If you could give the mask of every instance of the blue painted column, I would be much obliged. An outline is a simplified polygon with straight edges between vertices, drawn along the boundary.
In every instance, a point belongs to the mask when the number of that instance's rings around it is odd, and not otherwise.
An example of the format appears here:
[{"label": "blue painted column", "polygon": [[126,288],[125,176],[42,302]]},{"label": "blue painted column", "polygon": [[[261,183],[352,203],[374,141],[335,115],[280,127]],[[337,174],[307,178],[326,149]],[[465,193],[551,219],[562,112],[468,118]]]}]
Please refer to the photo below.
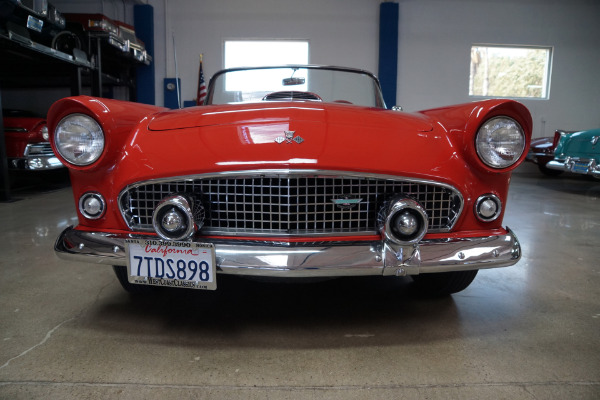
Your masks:
[{"label": "blue painted column", "polygon": [[399,9],[399,3],[385,2],[380,4],[379,59],[379,67],[378,76],[381,83],[384,100],[389,109],[396,104],[397,82],[398,60],[398,43]]},{"label": "blue painted column", "polygon": [[155,105],[155,71],[154,46],[154,11],[152,6],[147,4],[136,4],[134,7],[134,24],[136,36],[144,42],[146,50],[153,58],[150,65],[141,65],[137,67],[136,101],[142,103]]}]

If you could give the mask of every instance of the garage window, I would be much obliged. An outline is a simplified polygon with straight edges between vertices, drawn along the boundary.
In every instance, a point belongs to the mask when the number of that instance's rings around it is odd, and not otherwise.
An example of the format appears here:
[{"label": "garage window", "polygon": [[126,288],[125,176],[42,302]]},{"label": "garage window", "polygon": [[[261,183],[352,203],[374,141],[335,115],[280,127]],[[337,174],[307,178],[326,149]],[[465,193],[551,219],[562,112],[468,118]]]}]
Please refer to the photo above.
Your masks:
[{"label": "garage window", "polygon": [[[308,41],[294,40],[226,40],[224,46],[225,68],[249,67],[258,66],[273,66],[293,64],[308,64],[308,56],[309,46]],[[287,71],[281,72],[278,76],[275,70],[265,70],[258,72],[254,72],[249,75],[244,73],[230,74],[226,77],[226,91],[242,93],[255,91],[268,86],[269,82],[276,82],[280,83],[283,78],[289,77]],[[306,90],[306,84],[295,88],[299,90]]]},{"label": "garage window", "polygon": [[224,46],[224,62],[225,68],[232,68],[248,66],[282,65],[291,64],[308,64],[308,56],[309,46],[308,41],[294,40],[226,40]]},{"label": "garage window", "polygon": [[548,47],[538,47],[524,46],[520,47],[492,45],[472,45],[471,54],[469,89],[469,96],[517,98],[548,99],[550,91],[550,77],[551,71],[552,49]]}]

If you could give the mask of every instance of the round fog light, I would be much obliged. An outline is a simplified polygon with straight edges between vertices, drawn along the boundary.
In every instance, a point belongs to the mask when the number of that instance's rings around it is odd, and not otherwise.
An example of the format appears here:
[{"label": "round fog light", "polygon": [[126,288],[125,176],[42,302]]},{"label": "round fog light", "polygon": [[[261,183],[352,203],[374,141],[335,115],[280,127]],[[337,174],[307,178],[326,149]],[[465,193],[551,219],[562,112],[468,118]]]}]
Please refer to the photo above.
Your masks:
[{"label": "round fog light", "polygon": [[492,194],[487,194],[479,197],[476,203],[475,209],[475,213],[477,217],[480,221],[486,222],[490,222],[496,220],[499,216],[501,212],[501,204],[500,199],[496,196]]},{"label": "round fog light", "polygon": [[156,232],[162,239],[169,240],[182,240],[189,239],[195,231],[196,226],[193,215],[190,203],[186,197],[179,195],[175,195],[164,199],[160,202],[154,211],[153,216],[153,226]]},{"label": "round fog light", "polygon": [[103,216],[106,206],[105,201],[101,194],[93,192],[89,192],[81,196],[79,203],[79,209],[83,216],[88,219],[98,219]]},{"label": "round fog light", "polygon": [[174,232],[184,227],[183,218],[181,214],[174,208],[173,208],[165,214],[162,219],[162,223],[161,224],[164,229],[169,232]]},{"label": "round fog light", "polygon": [[380,212],[380,229],[385,239],[400,245],[405,245],[416,244],[425,236],[428,226],[428,218],[426,213],[422,206],[416,201],[410,198],[400,195],[390,201]]},{"label": "round fog light", "polygon": [[416,216],[409,211],[410,210],[406,210],[396,216],[394,223],[394,228],[400,235],[405,236],[411,236],[415,234],[419,228],[419,222]]}]

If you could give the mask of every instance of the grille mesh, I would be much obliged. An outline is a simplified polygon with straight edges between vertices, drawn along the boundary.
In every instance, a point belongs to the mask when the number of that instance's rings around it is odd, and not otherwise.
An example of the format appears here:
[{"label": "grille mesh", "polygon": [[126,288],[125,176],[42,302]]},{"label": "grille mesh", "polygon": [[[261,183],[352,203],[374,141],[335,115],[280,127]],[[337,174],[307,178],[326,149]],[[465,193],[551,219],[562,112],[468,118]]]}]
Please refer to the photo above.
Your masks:
[{"label": "grille mesh", "polygon": [[385,201],[398,194],[410,196],[421,204],[428,214],[429,232],[440,232],[450,230],[462,208],[462,198],[453,188],[428,182],[419,182],[382,178],[349,176],[295,175],[283,174],[249,176],[202,177],[164,182],[151,182],[134,185],[124,191],[120,198],[121,211],[128,225],[135,230],[152,230],[152,212],[162,198],[175,194],[184,194],[192,198],[195,204],[202,204],[206,211],[206,218],[201,232],[207,234],[291,234],[298,235],[331,234],[355,234],[376,233],[378,229],[378,213]]}]

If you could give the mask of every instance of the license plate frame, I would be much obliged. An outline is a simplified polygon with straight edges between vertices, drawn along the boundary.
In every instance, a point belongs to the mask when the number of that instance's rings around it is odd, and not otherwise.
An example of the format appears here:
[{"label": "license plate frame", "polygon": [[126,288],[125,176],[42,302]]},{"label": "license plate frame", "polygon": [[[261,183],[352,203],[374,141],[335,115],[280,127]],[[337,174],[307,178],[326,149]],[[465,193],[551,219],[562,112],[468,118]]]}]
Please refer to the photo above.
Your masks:
[{"label": "license plate frame", "polygon": [[577,173],[587,174],[589,171],[589,162],[575,161],[572,166],[571,171]]},{"label": "license plate frame", "polygon": [[125,244],[127,263],[128,281],[133,284],[208,290],[217,290],[215,251],[213,243],[168,241],[153,239],[126,239]]}]

